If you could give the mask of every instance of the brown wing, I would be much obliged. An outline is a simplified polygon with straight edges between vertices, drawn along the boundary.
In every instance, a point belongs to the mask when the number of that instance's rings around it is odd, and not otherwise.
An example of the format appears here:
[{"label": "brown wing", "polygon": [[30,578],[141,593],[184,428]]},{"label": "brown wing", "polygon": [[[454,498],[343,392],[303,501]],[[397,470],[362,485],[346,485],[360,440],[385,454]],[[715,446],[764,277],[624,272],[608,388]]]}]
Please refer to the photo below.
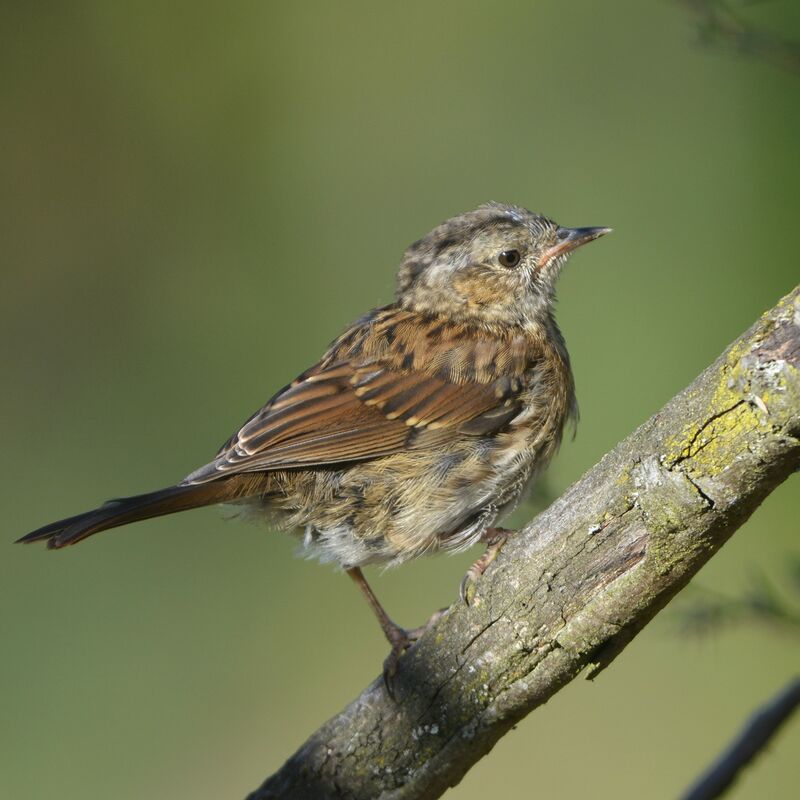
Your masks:
[{"label": "brown wing", "polygon": [[[353,330],[334,345],[321,362],[275,396],[226,443],[215,460],[188,476],[184,483],[198,483],[236,473],[307,467],[318,467],[385,456],[406,448],[414,430],[452,428],[454,432],[481,435],[501,428],[519,412],[520,381],[507,375],[484,383],[473,380],[466,374],[457,381],[439,367],[433,373],[417,368],[403,369],[392,338],[362,322],[357,332],[382,341],[353,346]],[[440,339],[439,358],[429,351],[428,365],[442,363],[442,355],[452,351],[454,344]],[[481,348],[485,343],[460,339],[458,346]]]}]

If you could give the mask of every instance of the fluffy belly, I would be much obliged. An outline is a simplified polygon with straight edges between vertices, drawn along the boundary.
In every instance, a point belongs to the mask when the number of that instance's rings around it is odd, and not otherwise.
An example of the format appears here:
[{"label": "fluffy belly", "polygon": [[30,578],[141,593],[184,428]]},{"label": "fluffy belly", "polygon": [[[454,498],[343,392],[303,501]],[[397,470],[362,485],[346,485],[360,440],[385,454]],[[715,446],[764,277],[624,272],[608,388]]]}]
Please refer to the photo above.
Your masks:
[{"label": "fluffy belly", "polygon": [[271,490],[258,510],[276,516],[279,526],[300,532],[306,556],[348,567],[379,563],[394,565],[416,556],[441,550],[456,552],[472,546],[500,515],[514,508],[532,475],[535,460],[525,447],[500,447],[497,441],[475,441],[444,453],[410,451],[345,469],[298,473],[274,473]]}]

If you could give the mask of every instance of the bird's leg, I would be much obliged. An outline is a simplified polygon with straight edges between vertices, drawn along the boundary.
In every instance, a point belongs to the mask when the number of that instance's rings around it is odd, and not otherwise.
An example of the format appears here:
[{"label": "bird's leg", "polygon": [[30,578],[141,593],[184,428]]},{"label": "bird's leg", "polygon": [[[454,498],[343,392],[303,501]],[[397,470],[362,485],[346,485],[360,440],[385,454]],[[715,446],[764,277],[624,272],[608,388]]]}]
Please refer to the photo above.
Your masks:
[{"label": "bird's leg", "polygon": [[360,568],[355,567],[345,570],[365,596],[391,646],[391,651],[384,663],[383,677],[388,693],[393,696],[391,681],[396,671],[397,663],[401,655],[423,634],[425,630],[441,616],[444,610],[435,612],[425,625],[414,629],[405,629],[396,624],[387,614],[368,583]]},{"label": "bird's leg", "polygon": [[371,588],[359,567],[354,567],[346,570],[348,574],[362,592],[376,617],[388,641],[393,648],[399,645],[406,649],[410,644],[408,632],[393,621],[384,609]]},{"label": "bird's leg", "polygon": [[499,528],[487,528],[480,540],[485,542],[487,546],[485,551],[480,558],[476,560],[466,573],[460,584],[460,596],[465,605],[471,605],[474,597],[478,582],[488,567],[495,559],[506,542],[508,538],[515,531]]}]

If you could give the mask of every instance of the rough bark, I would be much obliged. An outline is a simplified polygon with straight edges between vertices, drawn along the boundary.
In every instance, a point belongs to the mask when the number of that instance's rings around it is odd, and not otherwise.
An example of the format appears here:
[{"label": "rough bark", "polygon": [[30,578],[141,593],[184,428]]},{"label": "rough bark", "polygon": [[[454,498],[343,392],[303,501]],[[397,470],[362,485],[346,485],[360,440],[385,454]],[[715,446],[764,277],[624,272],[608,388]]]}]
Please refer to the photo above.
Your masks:
[{"label": "rough bark", "polygon": [[511,727],[588,667],[592,677],[605,668],[742,524],[770,492],[800,466],[800,286],[765,315],[696,380],[619,445],[507,544],[481,581],[472,607],[456,603],[399,662],[393,701],[378,679],[344,710],[321,727],[282,768],[250,796],[249,800],[276,798],[437,798],[464,775]]}]

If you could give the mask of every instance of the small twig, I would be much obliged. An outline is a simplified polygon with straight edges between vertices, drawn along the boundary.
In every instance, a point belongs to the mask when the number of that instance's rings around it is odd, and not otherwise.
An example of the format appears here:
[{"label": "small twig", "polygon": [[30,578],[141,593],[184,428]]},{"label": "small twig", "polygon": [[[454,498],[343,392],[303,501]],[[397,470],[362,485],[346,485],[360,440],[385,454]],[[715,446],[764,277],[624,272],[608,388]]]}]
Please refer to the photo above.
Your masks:
[{"label": "small twig", "polygon": [[726,2],[722,0],[678,0],[699,16],[698,31],[702,41],[723,45],[736,52],[759,59],[781,69],[795,73],[800,73],[800,42],[795,41],[758,27],[746,19]]},{"label": "small twig", "polygon": [[712,800],[723,795],[734,782],[743,768],[748,764],[762,751],[800,704],[800,678],[795,678],[777,695],[754,713],[736,738],[711,766],[682,797],[682,800]]},{"label": "small twig", "polygon": [[793,589],[792,602],[784,598],[771,578],[757,570],[751,574],[750,585],[746,591],[739,596],[731,596],[703,586],[689,586],[685,595],[685,603],[674,613],[683,632],[700,635],[715,632],[725,626],[746,622],[766,623],[784,632],[800,634],[800,606],[793,596],[800,600],[800,574],[797,574],[800,560],[796,556],[786,555],[790,564],[789,577],[789,589]]}]

